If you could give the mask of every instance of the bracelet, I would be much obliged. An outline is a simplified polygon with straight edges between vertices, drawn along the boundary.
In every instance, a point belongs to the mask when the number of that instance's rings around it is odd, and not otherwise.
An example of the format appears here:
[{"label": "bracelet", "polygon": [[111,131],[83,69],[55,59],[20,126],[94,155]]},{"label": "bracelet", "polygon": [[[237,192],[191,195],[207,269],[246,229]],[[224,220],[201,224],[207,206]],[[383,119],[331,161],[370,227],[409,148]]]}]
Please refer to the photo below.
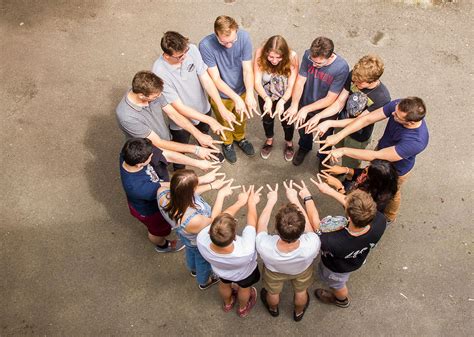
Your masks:
[{"label": "bracelet", "polygon": [[308,196],[304,198],[303,201],[305,203],[310,200],[311,200],[315,201],[314,200],[312,196]]},{"label": "bracelet", "polygon": [[200,150],[199,148],[200,147],[196,145],[195,148],[194,154],[197,155],[198,155]]},{"label": "bracelet", "polygon": [[210,189],[213,190],[212,184],[210,183],[209,182]]}]

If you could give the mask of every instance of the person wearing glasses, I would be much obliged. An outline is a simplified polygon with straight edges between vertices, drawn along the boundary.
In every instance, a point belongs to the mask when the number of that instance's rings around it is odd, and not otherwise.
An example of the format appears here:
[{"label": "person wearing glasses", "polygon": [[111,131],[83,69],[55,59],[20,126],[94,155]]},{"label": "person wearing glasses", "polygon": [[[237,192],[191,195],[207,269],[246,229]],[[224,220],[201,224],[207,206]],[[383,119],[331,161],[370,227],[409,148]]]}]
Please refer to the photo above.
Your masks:
[{"label": "person wearing glasses", "polygon": [[[202,133],[193,126],[190,121],[177,112],[167,101],[162,94],[163,88],[163,80],[150,71],[140,71],[134,75],[132,82],[132,86],[123,97],[116,109],[116,116],[119,126],[127,139],[134,138],[148,138],[158,149],[193,154],[202,160],[187,157],[187,162],[181,162],[182,164],[191,165],[206,170],[216,167],[217,163],[215,164],[208,160],[218,160],[214,154],[219,151],[210,147],[214,145],[211,137]],[[164,114],[171,120],[191,133],[198,141],[202,146],[178,143],[170,140],[171,138]]]},{"label": "person wearing glasses", "polygon": [[[248,156],[252,156],[256,153],[253,146],[245,137],[246,120],[257,113],[257,104],[254,94],[254,78],[252,60],[252,44],[249,34],[245,31],[240,29],[236,21],[228,16],[218,16],[214,24],[214,33],[207,36],[200,42],[199,47],[202,57],[208,67],[207,71],[220,92],[221,98],[228,110],[232,111],[238,120],[232,131],[226,130],[223,139],[223,153],[228,162],[235,164],[237,158],[233,143],[236,142],[239,148]],[[216,114],[217,120],[226,127],[232,127],[218,111],[216,102],[212,98],[211,105]]]},{"label": "person wearing glasses", "polygon": [[[393,100],[382,107],[366,115],[356,119],[339,132],[327,137],[320,151],[330,156],[330,160],[336,161],[344,155],[358,160],[371,161],[378,159],[392,162],[399,176],[398,181],[398,190],[385,208],[384,213],[390,223],[394,222],[398,214],[401,202],[401,185],[405,183],[415,164],[416,156],[427,147],[429,140],[429,132],[425,121],[426,107],[422,99],[417,97],[409,97]],[[337,144],[349,135],[361,129],[384,119],[388,119],[384,132],[378,143],[376,150],[360,149],[343,147],[331,151],[331,147]]]},{"label": "person wearing glasses", "polygon": [[[224,135],[224,130],[229,129],[224,127],[215,119],[211,117],[211,107],[206,93],[208,93],[216,103],[219,113],[232,123],[235,117],[231,112],[227,110],[221,100],[217,89],[206,71],[207,67],[203,61],[196,45],[189,43],[189,39],[177,32],[169,31],[163,34],[160,45],[163,53],[154,63],[152,71],[164,81],[163,95],[172,107],[185,117],[189,119],[196,128],[204,134],[208,134],[210,129],[217,134]],[[169,126],[172,140],[179,143],[188,144],[190,139],[190,133],[172,121]],[[174,170],[185,168],[180,164],[174,164]],[[221,162],[224,158],[220,152],[218,156]]]},{"label": "person wearing glasses", "polygon": [[[342,90],[349,73],[349,67],[346,61],[339,55],[334,52],[334,45],[333,41],[325,37],[318,37],[312,43],[310,48],[304,52],[301,63],[299,72],[292,95],[292,103],[289,109],[283,114],[283,120],[288,120],[288,124],[296,123],[294,128],[299,129],[300,138],[299,143],[299,147],[293,159],[293,163],[296,167],[302,164],[308,152],[311,151],[313,144],[313,138],[311,134],[306,134],[304,129],[308,120],[325,108],[334,103]],[[319,161],[319,169],[321,169],[321,163],[325,156],[318,153]],[[320,139],[326,139],[324,134]],[[335,115],[329,118],[336,119]]]}]

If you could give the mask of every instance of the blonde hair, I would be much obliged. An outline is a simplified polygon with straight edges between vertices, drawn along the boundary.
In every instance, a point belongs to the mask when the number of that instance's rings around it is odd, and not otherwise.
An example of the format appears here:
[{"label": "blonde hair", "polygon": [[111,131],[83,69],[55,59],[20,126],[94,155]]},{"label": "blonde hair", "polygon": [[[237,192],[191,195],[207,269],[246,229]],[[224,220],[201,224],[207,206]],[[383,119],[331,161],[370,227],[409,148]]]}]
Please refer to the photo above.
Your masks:
[{"label": "blonde hair", "polygon": [[214,23],[214,30],[217,35],[221,34],[225,36],[229,36],[230,35],[232,31],[237,30],[239,27],[237,23],[234,19],[230,17],[225,15],[222,15],[217,17]]},{"label": "blonde hair", "polygon": [[363,56],[354,66],[352,73],[352,82],[364,82],[371,83],[377,81],[382,75],[384,71],[384,64],[381,58],[377,55],[369,55]]}]

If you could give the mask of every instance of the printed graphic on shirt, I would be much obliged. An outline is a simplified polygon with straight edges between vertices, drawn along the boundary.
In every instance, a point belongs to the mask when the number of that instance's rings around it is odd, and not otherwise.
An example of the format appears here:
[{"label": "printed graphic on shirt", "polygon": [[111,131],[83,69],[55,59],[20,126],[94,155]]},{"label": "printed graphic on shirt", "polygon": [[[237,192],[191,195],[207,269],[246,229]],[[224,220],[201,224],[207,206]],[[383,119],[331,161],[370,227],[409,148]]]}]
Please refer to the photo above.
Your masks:
[{"label": "printed graphic on shirt", "polygon": [[331,75],[327,73],[326,73],[320,69],[315,67],[311,64],[308,67],[308,74],[313,74],[314,78],[316,78],[327,84],[329,86],[331,85],[334,80],[334,77]]},{"label": "printed graphic on shirt", "polygon": [[150,177],[150,181],[154,183],[156,183],[160,181],[160,179],[159,177],[152,166],[148,164],[145,173]]}]

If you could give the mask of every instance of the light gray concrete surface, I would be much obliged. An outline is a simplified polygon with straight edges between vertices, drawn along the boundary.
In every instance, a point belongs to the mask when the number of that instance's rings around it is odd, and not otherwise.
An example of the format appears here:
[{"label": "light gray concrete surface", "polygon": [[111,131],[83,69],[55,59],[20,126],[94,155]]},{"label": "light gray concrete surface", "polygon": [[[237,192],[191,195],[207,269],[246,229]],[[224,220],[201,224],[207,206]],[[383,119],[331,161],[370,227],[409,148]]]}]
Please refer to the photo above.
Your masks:
[{"label": "light gray concrete surface", "polygon": [[[0,335],[97,336],[105,335],[212,336],[234,335],[453,336],[473,335],[473,279],[472,180],[472,112],[473,59],[472,2],[425,8],[381,1],[155,1],[13,1],[0,1],[0,60],[1,148],[0,305]],[[387,65],[383,80],[396,98],[415,94],[426,100],[431,141],[427,150],[418,157],[416,167],[403,192],[403,203],[399,220],[388,229],[377,249],[371,253],[367,264],[352,276],[349,284],[353,300],[349,309],[339,309],[318,303],[313,297],[303,322],[293,323],[290,291],[283,293],[280,318],[271,318],[259,302],[249,318],[239,319],[235,313],[223,314],[216,287],[202,293],[184,268],[184,254],[158,255],[147,240],[145,228],[129,215],[118,175],[118,153],[124,140],[115,122],[114,109],[137,70],[149,69],[160,53],[159,40],[165,30],[178,30],[196,43],[212,30],[213,19],[219,14],[233,15],[250,34],[256,47],[272,34],[282,34],[300,55],[316,36],[325,35],[335,40],[336,51],[352,64],[366,52],[381,54]],[[298,169],[282,160],[282,131],[277,127],[276,150],[267,162],[258,157],[247,159],[239,152],[238,166],[224,165],[223,170],[242,184],[277,183],[287,178],[308,179],[314,173],[315,151]],[[248,137],[257,147],[264,141],[264,133],[257,117],[249,123]],[[318,206],[323,215],[343,212],[332,200],[316,195]],[[376,132],[379,137],[384,125],[377,125]]]}]

